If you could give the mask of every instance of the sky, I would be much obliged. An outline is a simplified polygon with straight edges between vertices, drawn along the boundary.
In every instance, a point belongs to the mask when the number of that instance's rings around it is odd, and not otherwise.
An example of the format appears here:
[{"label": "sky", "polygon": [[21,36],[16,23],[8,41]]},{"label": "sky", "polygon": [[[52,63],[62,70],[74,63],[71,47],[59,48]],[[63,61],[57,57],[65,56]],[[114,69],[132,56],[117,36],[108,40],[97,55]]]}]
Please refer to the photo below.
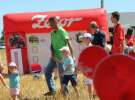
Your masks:
[{"label": "sky", "polygon": [[[8,13],[25,12],[43,12],[52,11],[69,10],[74,10],[94,8],[99,8],[100,6],[100,0],[0,0],[0,34],[3,28],[3,15]],[[123,12],[135,12],[135,8],[134,3],[135,5],[135,0],[104,0],[104,7],[107,11],[108,12],[118,11]]]}]

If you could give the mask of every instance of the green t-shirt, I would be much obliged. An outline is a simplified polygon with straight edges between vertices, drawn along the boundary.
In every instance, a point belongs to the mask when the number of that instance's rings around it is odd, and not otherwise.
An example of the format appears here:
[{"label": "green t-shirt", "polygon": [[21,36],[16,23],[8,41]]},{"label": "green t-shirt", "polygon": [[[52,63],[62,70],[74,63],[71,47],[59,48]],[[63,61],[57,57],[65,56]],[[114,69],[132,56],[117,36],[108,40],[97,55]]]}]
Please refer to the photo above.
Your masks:
[{"label": "green t-shirt", "polygon": [[68,32],[61,27],[58,27],[60,28],[56,31],[53,31],[51,34],[51,43],[54,50],[55,56],[56,57],[61,60],[63,58],[62,55],[61,51],[58,49],[60,49],[65,46],[67,46],[67,41],[65,40],[69,39]]}]

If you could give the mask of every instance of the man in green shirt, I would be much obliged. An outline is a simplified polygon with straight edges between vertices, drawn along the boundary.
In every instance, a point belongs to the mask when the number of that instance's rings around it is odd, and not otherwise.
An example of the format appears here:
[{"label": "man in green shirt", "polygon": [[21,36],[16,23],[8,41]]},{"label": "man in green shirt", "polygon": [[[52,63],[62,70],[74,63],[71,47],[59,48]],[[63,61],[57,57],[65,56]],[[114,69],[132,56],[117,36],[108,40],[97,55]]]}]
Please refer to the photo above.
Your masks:
[{"label": "man in green shirt", "polygon": [[55,67],[56,66],[58,67],[60,76],[60,83],[62,83],[62,77],[64,77],[60,74],[63,72],[63,63],[62,65],[61,61],[63,57],[62,53],[60,51],[61,48],[66,46],[69,47],[72,57],[73,57],[73,50],[71,44],[69,40],[68,32],[59,25],[59,18],[57,17],[50,17],[49,19],[49,23],[53,31],[51,33],[51,58],[46,68],[45,72],[45,76],[49,90],[50,91],[45,94],[46,95],[54,95],[56,92],[56,86],[53,79],[52,78],[52,74],[53,70]]}]

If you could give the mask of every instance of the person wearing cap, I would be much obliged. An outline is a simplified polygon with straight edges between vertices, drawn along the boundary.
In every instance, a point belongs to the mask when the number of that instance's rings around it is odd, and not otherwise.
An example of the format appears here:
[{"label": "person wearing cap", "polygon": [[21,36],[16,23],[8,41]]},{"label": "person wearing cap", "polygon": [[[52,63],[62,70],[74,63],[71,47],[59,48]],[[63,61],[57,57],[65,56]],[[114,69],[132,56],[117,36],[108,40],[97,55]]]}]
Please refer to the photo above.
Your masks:
[{"label": "person wearing cap", "polygon": [[120,20],[120,16],[119,12],[115,11],[116,12],[113,12],[111,16],[111,20],[114,25],[113,34],[114,34],[113,39],[113,43],[111,51],[112,54],[123,53],[124,51],[124,29],[122,25],[121,23],[120,25],[119,18]]},{"label": "person wearing cap", "polygon": [[91,31],[91,33],[92,33],[94,37],[92,41],[92,44],[95,45],[100,46],[104,48],[106,43],[105,34],[105,33],[101,31],[98,27],[97,23],[95,21],[91,21],[93,22],[90,22],[90,26],[89,27]]},{"label": "person wearing cap", "polygon": [[91,41],[92,43],[93,37],[91,33],[84,33],[83,35],[79,37],[81,41],[85,44],[86,44],[87,48],[89,46],[92,46]]},{"label": "person wearing cap", "polygon": [[[49,87],[49,92],[48,92],[44,94],[45,96],[48,95],[46,96],[50,95],[54,95],[56,92],[56,86],[53,79],[52,78],[53,68],[54,70],[55,66],[57,66],[60,74],[61,73],[63,72],[63,66],[62,68],[63,64],[61,63],[60,63],[63,57],[62,53],[60,52],[60,48],[61,48],[65,46],[69,47],[71,54],[72,58],[73,56],[73,51],[69,38],[68,32],[59,24],[59,19],[61,18],[57,17],[50,17],[48,21],[52,29],[51,36],[51,57],[49,62],[44,73],[45,73],[45,78],[46,78],[48,89]],[[60,82],[62,85],[62,77],[64,76],[60,76]],[[68,88],[65,88],[65,92],[67,89]]]},{"label": "person wearing cap", "polygon": [[[70,81],[77,95],[78,96],[79,96],[79,92],[77,88],[77,78],[75,72],[75,66],[76,68],[75,63],[70,53],[70,51],[68,47],[64,47],[59,50],[62,52],[64,58],[63,59],[61,63],[63,63],[63,70],[64,68],[62,75],[63,75],[62,82],[62,86],[61,90],[63,94],[64,92],[64,87],[67,86],[69,81]],[[65,93],[64,95],[66,95]]]},{"label": "person wearing cap", "polygon": [[15,62],[10,62],[8,66],[9,73],[9,77],[10,89],[10,93],[13,100],[18,100],[18,98],[20,94],[20,78],[18,68]]}]

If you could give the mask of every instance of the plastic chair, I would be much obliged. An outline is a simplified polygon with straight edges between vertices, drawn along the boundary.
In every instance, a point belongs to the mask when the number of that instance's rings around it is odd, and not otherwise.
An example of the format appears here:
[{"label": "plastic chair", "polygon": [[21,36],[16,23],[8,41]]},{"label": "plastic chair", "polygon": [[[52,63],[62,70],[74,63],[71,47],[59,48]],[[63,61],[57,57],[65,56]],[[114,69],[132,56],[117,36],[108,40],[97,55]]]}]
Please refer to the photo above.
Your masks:
[{"label": "plastic chair", "polygon": [[31,66],[31,70],[34,78],[39,79],[40,78],[40,74],[42,70],[41,65],[39,64],[32,64]]}]

